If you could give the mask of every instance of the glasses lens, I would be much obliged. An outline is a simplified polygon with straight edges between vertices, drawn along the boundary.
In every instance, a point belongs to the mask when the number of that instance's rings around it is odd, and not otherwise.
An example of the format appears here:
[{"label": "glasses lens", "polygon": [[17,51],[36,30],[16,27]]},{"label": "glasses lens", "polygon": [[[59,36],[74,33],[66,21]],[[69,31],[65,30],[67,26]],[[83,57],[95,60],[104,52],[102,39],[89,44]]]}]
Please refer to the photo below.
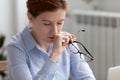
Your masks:
[{"label": "glasses lens", "polygon": [[71,44],[70,45],[70,51],[75,54],[79,54],[78,53],[80,54],[80,58],[86,61],[87,61],[87,62],[92,60],[91,56],[89,55],[80,43],[73,43]]},{"label": "glasses lens", "polygon": [[92,60],[92,58],[88,55],[84,53],[81,52],[81,54],[80,58],[88,62]]},{"label": "glasses lens", "polygon": [[69,46],[70,51],[75,54],[78,54],[79,50],[78,52],[79,49],[76,43],[71,43]]}]

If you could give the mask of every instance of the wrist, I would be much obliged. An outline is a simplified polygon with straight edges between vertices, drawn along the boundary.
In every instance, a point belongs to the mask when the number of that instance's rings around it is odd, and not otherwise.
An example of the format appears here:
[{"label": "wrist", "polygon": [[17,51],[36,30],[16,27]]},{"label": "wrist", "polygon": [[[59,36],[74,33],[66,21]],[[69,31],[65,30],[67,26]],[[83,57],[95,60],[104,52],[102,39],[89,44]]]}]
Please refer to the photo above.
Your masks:
[{"label": "wrist", "polygon": [[58,57],[61,55],[53,52],[52,52],[49,57],[50,59],[56,63],[58,61]]}]

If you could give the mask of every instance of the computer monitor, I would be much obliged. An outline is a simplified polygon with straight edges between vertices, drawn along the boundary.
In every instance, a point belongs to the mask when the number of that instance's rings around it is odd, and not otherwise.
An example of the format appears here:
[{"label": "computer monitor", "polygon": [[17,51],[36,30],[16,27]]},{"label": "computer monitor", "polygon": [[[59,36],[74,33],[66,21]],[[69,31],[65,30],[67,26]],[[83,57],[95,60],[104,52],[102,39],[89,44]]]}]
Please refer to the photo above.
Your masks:
[{"label": "computer monitor", "polygon": [[120,66],[115,66],[117,67],[112,67],[108,69],[108,71],[107,80],[120,80]]}]

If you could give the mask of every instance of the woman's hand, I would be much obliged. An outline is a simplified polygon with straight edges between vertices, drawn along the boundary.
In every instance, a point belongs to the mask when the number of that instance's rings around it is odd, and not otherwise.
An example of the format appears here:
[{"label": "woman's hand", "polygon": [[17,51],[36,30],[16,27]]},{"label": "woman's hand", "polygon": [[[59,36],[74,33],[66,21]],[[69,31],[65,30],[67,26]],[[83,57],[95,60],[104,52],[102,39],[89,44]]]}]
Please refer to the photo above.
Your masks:
[{"label": "woman's hand", "polygon": [[65,48],[69,43],[69,42],[73,42],[75,40],[75,36],[74,35],[67,32],[62,32],[59,34],[57,34],[54,36],[53,49],[51,54],[50,57],[55,63],[58,59],[58,58],[62,52],[63,52]]}]

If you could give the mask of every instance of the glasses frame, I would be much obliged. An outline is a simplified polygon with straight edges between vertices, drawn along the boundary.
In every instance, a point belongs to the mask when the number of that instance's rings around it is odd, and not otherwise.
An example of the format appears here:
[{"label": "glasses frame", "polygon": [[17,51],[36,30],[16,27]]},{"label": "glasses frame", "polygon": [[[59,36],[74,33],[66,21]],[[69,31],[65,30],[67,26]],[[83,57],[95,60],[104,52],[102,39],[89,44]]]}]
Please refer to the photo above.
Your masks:
[{"label": "glasses frame", "polygon": [[[91,60],[86,61],[89,62],[91,61],[95,59],[94,58],[92,55],[82,43],[78,41],[72,41],[74,42],[69,42],[69,44],[73,45],[77,50],[76,54],[79,53],[80,54],[80,58],[82,54],[89,58]],[[73,43],[76,43],[81,45],[88,55],[87,55],[79,50]]]}]

